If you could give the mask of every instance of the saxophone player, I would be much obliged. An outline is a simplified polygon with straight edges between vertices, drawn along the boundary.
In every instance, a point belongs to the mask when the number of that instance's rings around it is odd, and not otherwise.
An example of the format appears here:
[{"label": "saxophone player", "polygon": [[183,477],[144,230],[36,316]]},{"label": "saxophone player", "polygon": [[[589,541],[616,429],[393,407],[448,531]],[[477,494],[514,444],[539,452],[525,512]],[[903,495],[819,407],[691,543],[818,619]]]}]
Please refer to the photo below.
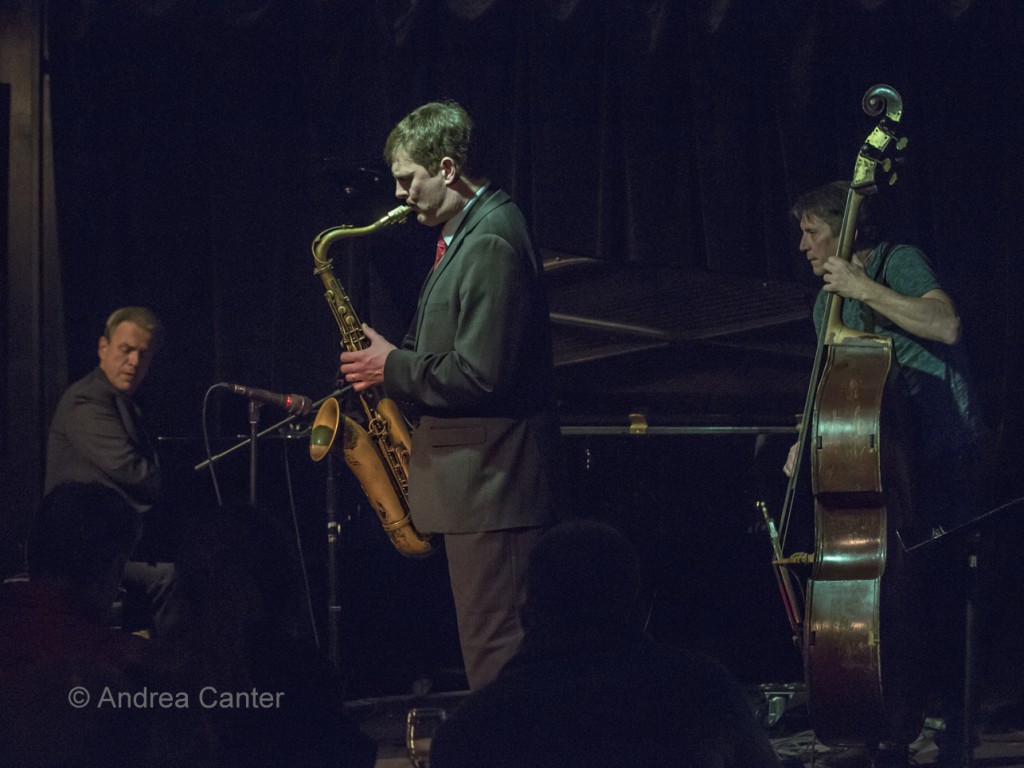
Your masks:
[{"label": "saxophone player", "polygon": [[425,258],[426,277],[411,328],[398,347],[364,325],[368,347],[341,353],[341,375],[358,392],[381,383],[389,397],[409,403],[420,417],[412,436],[409,476],[409,504],[414,525],[421,533],[443,535],[463,657],[470,689],[477,689],[490,682],[517,649],[523,633],[520,618],[525,564],[542,531],[553,522],[560,452],[558,425],[554,410],[551,334],[541,263],[533,247],[523,215],[509,195],[478,174],[472,163],[472,120],[460,104],[434,102],[415,109],[392,129],[383,151],[396,183],[396,197],[411,209],[421,225],[441,228],[432,266]]}]

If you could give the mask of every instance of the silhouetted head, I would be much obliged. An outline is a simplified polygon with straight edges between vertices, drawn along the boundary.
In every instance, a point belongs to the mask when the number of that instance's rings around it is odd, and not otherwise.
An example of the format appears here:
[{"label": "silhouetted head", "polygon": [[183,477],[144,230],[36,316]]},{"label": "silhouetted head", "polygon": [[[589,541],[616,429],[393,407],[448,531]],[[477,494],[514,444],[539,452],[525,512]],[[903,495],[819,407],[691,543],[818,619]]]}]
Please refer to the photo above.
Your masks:
[{"label": "silhouetted head", "polygon": [[637,553],[624,535],[608,524],[592,520],[575,520],[556,525],[543,536],[531,556],[526,575],[526,599],[524,622],[527,635],[538,630],[559,635],[564,639],[600,635],[606,636],[639,633],[642,629],[641,581]]},{"label": "silhouetted head", "polygon": [[117,586],[136,541],[137,527],[136,514],[122,495],[112,488],[103,485],[70,482],[58,485],[45,495],[30,528],[27,550],[27,566],[30,581],[57,583],[74,596],[80,608],[99,618],[107,613],[116,596]]},{"label": "silhouetted head", "polygon": [[186,602],[203,620],[247,629],[268,624],[284,625],[292,618],[289,614],[296,597],[296,562],[288,533],[269,513],[246,504],[234,504],[211,509],[204,515],[194,517],[182,526],[182,545],[176,561],[179,583],[176,597]]}]

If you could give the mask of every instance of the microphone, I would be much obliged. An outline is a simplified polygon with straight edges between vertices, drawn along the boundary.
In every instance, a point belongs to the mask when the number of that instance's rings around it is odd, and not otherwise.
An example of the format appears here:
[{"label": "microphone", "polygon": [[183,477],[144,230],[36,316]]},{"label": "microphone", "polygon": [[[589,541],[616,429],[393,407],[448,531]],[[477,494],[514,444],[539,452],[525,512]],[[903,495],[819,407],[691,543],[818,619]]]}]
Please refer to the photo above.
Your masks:
[{"label": "microphone", "polygon": [[230,390],[235,394],[241,395],[261,403],[275,406],[291,414],[298,415],[305,415],[311,412],[313,405],[311,400],[305,396],[290,394],[280,394],[262,389],[249,387],[238,384],[224,383],[220,385]]}]

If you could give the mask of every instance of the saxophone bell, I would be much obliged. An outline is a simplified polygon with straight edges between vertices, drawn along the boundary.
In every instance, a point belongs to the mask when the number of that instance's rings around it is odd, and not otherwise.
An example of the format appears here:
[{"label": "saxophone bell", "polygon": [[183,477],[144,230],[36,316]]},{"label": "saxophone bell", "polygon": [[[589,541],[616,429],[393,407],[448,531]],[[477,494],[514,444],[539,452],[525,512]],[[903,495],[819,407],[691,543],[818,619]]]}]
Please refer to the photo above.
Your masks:
[{"label": "saxophone bell", "polygon": [[330,397],[322,403],[311,426],[309,451],[312,461],[318,462],[328,455],[333,445],[337,432],[340,416],[340,407],[336,398]]}]

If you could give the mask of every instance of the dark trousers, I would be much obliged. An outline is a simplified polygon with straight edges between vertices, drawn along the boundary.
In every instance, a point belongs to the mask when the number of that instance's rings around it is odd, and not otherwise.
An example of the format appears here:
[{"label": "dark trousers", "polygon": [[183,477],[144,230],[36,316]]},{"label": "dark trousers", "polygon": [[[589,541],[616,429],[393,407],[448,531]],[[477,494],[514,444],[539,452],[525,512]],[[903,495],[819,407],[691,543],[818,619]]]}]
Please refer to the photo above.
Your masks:
[{"label": "dark trousers", "polygon": [[525,595],[525,572],[529,557],[545,529],[540,527],[463,534],[446,534],[444,538],[451,586],[456,610],[461,648],[470,690],[477,690],[493,680],[504,665],[518,650],[523,634],[521,611]]},{"label": "dark trousers", "polygon": [[124,590],[121,623],[126,630],[133,631],[148,629],[155,635],[164,631],[174,623],[175,603],[172,599],[177,583],[176,569],[173,563],[164,562],[133,561],[127,562],[120,587]]}]

